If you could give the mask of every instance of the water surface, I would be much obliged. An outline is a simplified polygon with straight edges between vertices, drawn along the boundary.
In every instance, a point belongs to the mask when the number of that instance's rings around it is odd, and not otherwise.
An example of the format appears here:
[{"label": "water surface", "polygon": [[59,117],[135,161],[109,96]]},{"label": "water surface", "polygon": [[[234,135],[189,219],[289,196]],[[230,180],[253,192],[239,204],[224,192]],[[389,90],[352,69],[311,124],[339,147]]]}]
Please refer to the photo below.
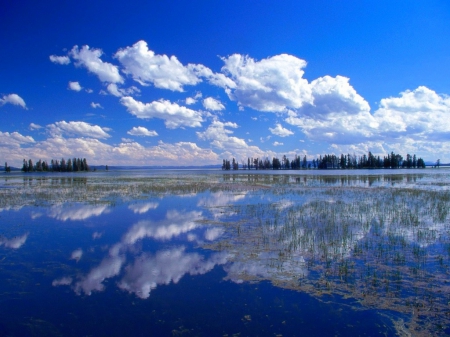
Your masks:
[{"label": "water surface", "polygon": [[0,334],[8,336],[41,335],[53,336],[108,335],[165,336],[372,335],[449,334],[449,281],[450,247],[449,226],[450,182],[448,170],[425,170],[291,171],[286,172],[256,171],[225,172],[210,170],[123,171],[74,174],[14,174],[2,176],[0,187],[0,274],[1,305]]}]

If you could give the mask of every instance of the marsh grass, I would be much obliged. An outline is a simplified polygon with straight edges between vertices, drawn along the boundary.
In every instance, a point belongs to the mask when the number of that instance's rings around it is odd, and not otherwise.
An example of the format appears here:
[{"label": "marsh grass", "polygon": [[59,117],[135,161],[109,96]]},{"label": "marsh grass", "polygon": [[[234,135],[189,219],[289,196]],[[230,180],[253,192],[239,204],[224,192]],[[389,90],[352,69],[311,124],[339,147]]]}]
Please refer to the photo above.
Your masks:
[{"label": "marsh grass", "polygon": [[[329,294],[344,298],[356,298],[364,307],[395,311],[409,316],[405,328],[414,335],[442,334],[444,328],[449,326],[450,284],[449,280],[450,254],[449,218],[450,190],[439,188],[448,185],[440,183],[429,189],[408,186],[409,183],[417,183],[418,178],[396,176],[387,178],[378,177],[363,179],[359,185],[356,177],[351,180],[334,177],[321,178],[315,181],[313,177],[292,180],[266,177],[250,180],[259,183],[263,183],[271,188],[252,192],[257,203],[234,206],[223,220],[224,225],[233,237],[206,247],[212,249],[224,249],[234,254],[233,262],[245,267],[228,269],[228,278],[233,280],[256,281],[264,279],[272,281],[274,285],[307,292],[318,297]],[[383,186],[377,187],[374,182],[389,181],[390,187]],[[229,226],[237,220],[241,219],[239,226]],[[393,180],[396,185],[404,184],[392,188]],[[243,219],[247,219],[245,225],[241,225]]]}]

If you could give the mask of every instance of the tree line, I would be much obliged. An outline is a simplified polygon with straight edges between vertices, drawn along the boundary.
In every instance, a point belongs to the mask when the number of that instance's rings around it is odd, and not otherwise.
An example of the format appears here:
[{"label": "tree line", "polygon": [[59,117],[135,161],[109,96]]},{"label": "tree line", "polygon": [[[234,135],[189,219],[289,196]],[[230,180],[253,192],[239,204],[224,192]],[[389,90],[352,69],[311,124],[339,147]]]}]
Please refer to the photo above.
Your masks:
[{"label": "tree line", "polygon": [[422,158],[418,158],[414,155],[407,154],[405,158],[400,155],[393,152],[382,158],[374,155],[369,151],[367,155],[358,156],[349,154],[341,154],[339,157],[333,154],[321,156],[308,161],[306,155],[302,157],[295,155],[294,159],[291,160],[284,155],[281,159],[274,157],[270,160],[269,158],[247,158],[247,161],[242,160],[240,166],[234,157],[231,162],[227,159],[223,159],[222,170],[254,169],[257,170],[276,170],[323,169],[374,169],[421,168],[425,168],[425,163]]},{"label": "tree line", "polygon": [[31,159],[27,160],[23,159],[23,165],[21,171],[26,172],[70,172],[89,171],[89,166],[86,159],[76,158],[66,160],[62,157],[61,161],[57,160],[51,160],[50,165],[45,161],[39,160],[34,165]]}]

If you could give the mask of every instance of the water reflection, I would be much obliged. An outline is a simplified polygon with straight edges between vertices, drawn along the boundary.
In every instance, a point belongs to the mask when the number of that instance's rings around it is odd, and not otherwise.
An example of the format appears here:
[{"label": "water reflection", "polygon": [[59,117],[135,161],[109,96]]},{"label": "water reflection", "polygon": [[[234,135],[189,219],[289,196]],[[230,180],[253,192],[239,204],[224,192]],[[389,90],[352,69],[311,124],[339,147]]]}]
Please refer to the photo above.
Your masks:
[{"label": "water reflection", "polygon": [[73,205],[61,204],[51,207],[48,212],[48,216],[55,219],[63,221],[71,220],[72,221],[76,221],[85,220],[91,217],[98,217],[104,213],[108,212],[108,205],[81,205],[83,204]]},{"label": "water reflection", "polygon": [[[414,334],[422,332],[439,334],[441,327],[449,326],[450,276],[450,178],[442,174],[347,174],[341,175],[253,174],[222,174],[200,181],[198,177],[179,179],[124,179],[116,185],[94,182],[88,178],[81,182],[28,179],[26,189],[15,190],[23,199],[12,197],[13,206],[3,203],[4,216],[18,222],[21,215],[34,226],[3,228],[5,235],[0,237],[0,246],[21,251],[8,251],[12,258],[23,258],[22,265],[34,271],[32,264],[45,261],[41,269],[50,275],[47,283],[56,292],[67,287],[73,297],[94,295],[100,300],[106,289],[112,290],[108,295],[119,293],[133,298],[148,299],[159,285],[178,284],[185,275],[209,275],[216,266],[228,284],[267,281],[275,286],[306,293],[318,298],[339,302],[343,299],[352,299],[352,309],[371,308],[394,311],[407,319],[398,327]],[[36,203],[31,194],[35,186],[48,195],[49,206],[28,208],[23,205]],[[78,199],[84,189],[99,192],[95,201]],[[64,184],[66,188],[60,191],[57,184]],[[61,227],[57,224],[73,220]],[[50,194],[54,187],[58,195]],[[12,270],[16,261],[10,260]],[[60,202],[67,197],[68,204]]]},{"label": "water reflection", "polygon": [[195,229],[201,226],[198,221],[202,219],[202,211],[181,212],[176,210],[171,210],[166,213],[165,219],[160,221],[142,220],[132,226],[128,232],[124,236],[122,240],[123,244],[133,244],[144,238],[151,238],[159,240],[169,240],[183,233],[186,233]]},{"label": "water reflection", "polygon": [[[105,288],[105,280],[119,276],[124,269],[126,273],[118,283],[119,288],[128,292],[132,293],[141,298],[148,298],[152,289],[161,284],[177,283],[183,275],[188,274],[192,275],[203,274],[211,270],[214,266],[225,264],[228,254],[223,252],[212,254],[208,259],[196,252],[186,252],[186,248],[182,246],[167,250],[162,250],[152,254],[145,252],[141,252],[142,247],[137,245],[144,239],[167,241],[182,234],[188,233],[205,225],[200,224],[199,220],[203,219],[201,211],[186,211],[168,210],[161,221],[141,220],[131,226],[118,242],[111,245],[106,256],[102,259],[100,263],[84,275],[78,276],[76,280],[72,276],[67,276],[54,280],[52,284],[56,286],[66,285],[71,286],[76,293],[90,295],[95,291],[102,292]],[[207,227],[203,233],[206,240],[213,241],[220,237],[224,231],[221,227]],[[71,253],[71,259],[79,261],[84,254],[82,249],[77,249]],[[97,238],[99,234],[93,234]]]},{"label": "water reflection", "polygon": [[185,274],[195,275],[207,273],[217,265],[221,265],[227,262],[228,254],[224,253],[225,252],[213,254],[206,259],[201,255],[197,253],[187,253],[184,247],[178,247],[173,249],[160,251],[153,255],[147,254],[142,254],[136,259],[132,265],[127,266],[125,275],[121,280],[118,285],[121,289],[135,294],[144,300],[150,296],[150,292],[159,285],[177,283]]},{"label": "water reflection", "polygon": [[5,246],[3,247],[14,249],[18,249],[22,247],[25,243],[28,237],[29,233],[25,233],[25,234],[8,239],[8,238],[1,236],[0,237],[0,246]]},{"label": "water reflection", "polygon": [[157,208],[159,204],[155,202],[147,202],[149,203],[137,204],[133,204],[128,207],[131,210],[135,213],[138,214],[142,214],[147,212],[150,210],[156,209]]},{"label": "water reflection", "polygon": [[285,187],[283,190],[261,191],[249,195],[246,201],[227,208],[221,208],[223,227],[225,231],[224,239],[204,247],[230,253],[230,259],[225,268],[228,274],[227,279],[237,282],[267,280],[278,286],[307,292],[316,296],[331,294],[355,298],[368,307],[396,310],[403,313],[412,314],[410,324],[418,331],[435,331],[435,323],[444,326],[450,324],[448,306],[450,288],[447,281],[450,270],[450,241],[449,230],[450,192],[446,190],[438,191],[434,190],[387,188],[370,189],[352,188],[317,188],[299,191]]}]

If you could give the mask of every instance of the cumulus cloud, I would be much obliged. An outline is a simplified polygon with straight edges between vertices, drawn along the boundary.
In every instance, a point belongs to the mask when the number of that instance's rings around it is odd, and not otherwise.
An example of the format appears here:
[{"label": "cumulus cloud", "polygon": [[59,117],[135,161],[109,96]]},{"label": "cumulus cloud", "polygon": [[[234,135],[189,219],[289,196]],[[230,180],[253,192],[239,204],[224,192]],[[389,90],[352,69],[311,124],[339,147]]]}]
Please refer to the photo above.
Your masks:
[{"label": "cumulus cloud", "polygon": [[197,101],[197,100],[191,97],[187,97],[185,100],[185,104],[187,105],[191,105],[196,103]]},{"label": "cumulus cloud", "polygon": [[102,50],[98,49],[91,49],[86,45],[81,48],[80,50],[78,46],[73,47],[69,54],[76,62],[76,65],[85,67],[88,71],[98,76],[98,77],[102,82],[117,83],[122,83],[125,81],[119,73],[118,67],[112,64],[107,62],[103,62],[100,58],[103,54]]},{"label": "cumulus cloud", "polygon": [[24,136],[17,132],[7,133],[9,132],[4,132],[4,133],[0,131],[0,147],[8,147],[6,146],[15,147],[20,147],[20,145],[27,144],[35,143],[35,140],[30,136]]},{"label": "cumulus cloud", "polygon": [[211,145],[219,149],[225,151],[220,155],[225,158],[234,156],[238,158],[257,157],[272,156],[274,152],[265,152],[255,146],[250,146],[244,141],[246,140],[230,135],[234,132],[226,128],[237,128],[238,124],[231,122],[222,122],[216,119],[212,121],[212,122],[204,132],[197,132],[197,136],[201,139],[211,141]]},{"label": "cumulus cloud", "polygon": [[220,101],[210,97],[207,98],[203,100],[203,105],[206,109],[216,111],[225,109],[225,107]]},{"label": "cumulus cloud", "polygon": [[282,137],[286,137],[294,134],[293,132],[283,127],[282,126],[281,124],[277,123],[275,128],[269,128],[272,134]]},{"label": "cumulus cloud", "polygon": [[349,83],[349,79],[341,76],[334,77],[324,76],[311,82],[312,94],[314,101],[306,104],[295,111],[288,111],[288,117],[284,120],[288,123],[299,127],[310,139],[324,141],[331,143],[343,144],[354,143],[355,139],[368,138],[373,136],[377,133],[378,123],[370,113],[370,109],[369,105],[356,91]]},{"label": "cumulus cloud", "polygon": [[97,125],[92,125],[88,123],[79,121],[73,121],[69,122],[62,121],[52,124],[48,125],[47,127],[52,135],[59,135],[66,134],[70,136],[78,136],[94,138],[108,138],[111,136],[106,132],[107,128],[103,128]]},{"label": "cumulus cloud", "polygon": [[151,137],[156,136],[159,134],[155,131],[151,131],[144,127],[138,126],[140,127],[134,127],[130,130],[127,133],[127,134],[135,136],[146,136]]},{"label": "cumulus cloud", "polygon": [[68,88],[68,89],[79,92],[80,90],[81,92],[82,88],[78,81],[77,83],[76,81],[74,82],[69,81]]},{"label": "cumulus cloud", "polygon": [[32,130],[37,130],[42,128],[43,127],[39,125],[34,123],[30,123],[29,128]]},{"label": "cumulus cloud", "polygon": [[124,72],[132,77],[136,81],[145,86],[151,84],[158,88],[168,89],[174,91],[183,91],[183,85],[195,85],[201,81],[190,66],[183,66],[181,62],[174,56],[169,57],[166,55],[156,55],[153,51],[148,49],[148,44],[144,41],[138,41],[133,46],[124,48],[116,52],[115,56],[124,68]]},{"label": "cumulus cloud", "polygon": [[128,88],[120,88],[114,83],[110,83],[107,87],[107,91],[112,95],[118,97],[122,97],[128,95],[132,95],[138,93],[140,93],[140,89],[134,86],[132,86]]},{"label": "cumulus cloud", "polygon": [[131,114],[143,119],[158,118],[163,119],[167,128],[173,129],[185,126],[190,127],[200,127],[203,120],[201,113],[169,101],[163,99],[149,103],[145,103],[138,101],[131,97],[127,96],[122,98],[120,101],[127,109]]},{"label": "cumulus cloud", "polygon": [[100,103],[97,103],[91,102],[90,106],[95,109],[98,108],[104,109],[103,108]]},{"label": "cumulus cloud", "polygon": [[275,141],[273,144],[273,146],[280,146],[284,145],[284,143]]},{"label": "cumulus cloud", "polygon": [[69,57],[67,56],[62,56],[50,55],[49,57],[50,61],[56,64],[64,65],[68,65],[71,62]]},{"label": "cumulus cloud", "polygon": [[69,158],[76,157],[87,158],[90,165],[127,165],[131,162],[137,165],[179,165],[181,161],[185,165],[196,165],[200,162],[206,164],[217,164],[219,156],[209,148],[201,148],[197,144],[190,142],[165,143],[161,141],[155,146],[146,147],[134,141],[127,142],[123,142],[117,145],[110,145],[93,138],[65,138],[57,135],[48,139],[31,144],[23,144],[28,146],[25,147],[10,137],[4,137],[10,144],[9,145],[2,142],[2,134],[0,134],[0,157],[7,158],[10,165],[21,166],[23,158]]},{"label": "cumulus cloud", "polygon": [[258,61],[246,56],[235,54],[226,58],[222,58],[225,64],[221,70],[230,76],[235,84],[234,88],[230,88],[227,92],[230,99],[237,101],[240,106],[245,107],[249,107],[261,111],[279,112],[283,111],[287,108],[299,108],[305,103],[312,103],[312,92],[307,80],[303,78],[304,71],[302,70],[306,65],[306,61],[287,54],[278,55]]},{"label": "cumulus cloud", "polygon": [[7,104],[17,105],[23,107],[21,108],[27,109],[25,101],[18,95],[14,93],[13,94],[5,95],[1,98],[0,99],[0,106]]},{"label": "cumulus cloud", "polygon": [[400,93],[400,97],[395,97],[385,98],[381,100],[379,109],[374,113],[374,117],[379,124],[379,130],[386,136],[393,138],[404,136],[413,135],[421,140],[433,140],[444,139],[449,140],[450,124],[450,97],[438,94],[434,91],[422,86],[412,91],[408,90],[404,92]]}]

